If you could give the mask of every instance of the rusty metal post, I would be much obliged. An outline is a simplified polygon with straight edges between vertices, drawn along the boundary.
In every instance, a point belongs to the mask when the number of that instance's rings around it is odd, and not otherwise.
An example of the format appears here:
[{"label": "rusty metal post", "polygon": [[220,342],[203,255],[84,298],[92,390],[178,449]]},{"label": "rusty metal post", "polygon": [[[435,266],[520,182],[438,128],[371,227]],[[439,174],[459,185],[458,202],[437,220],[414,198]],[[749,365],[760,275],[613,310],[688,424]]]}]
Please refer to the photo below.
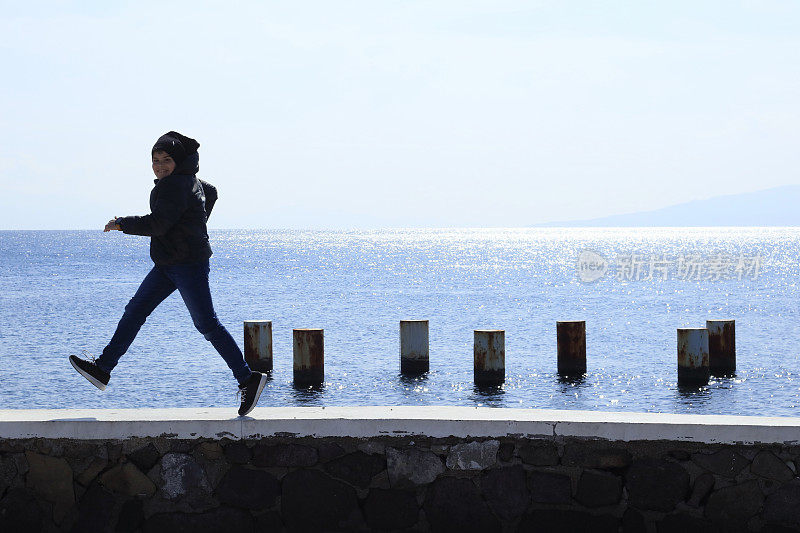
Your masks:
[{"label": "rusty metal post", "polygon": [[557,369],[559,374],[563,376],[579,376],[585,374],[587,370],[586,355],[586,334],[585,321],[557,321]]},{"label": "rusty metal post", "polygon": [[322,384],[324,380],[324,329],[300,328],[293,330],[293,377],[295,386],[312,386]]},{"label": "rusty metal post", "polygon": [[474,381],[476,385],[498,385],[503,383],[505,379],[505,357],[504,330],[474,330]]},{"label": "rusty metal post", "polygon": [[708,331],[709,341],[709,366],[710,374],[716,376],[731,375],[735,373],[736,367],[735,330],[735,320],[706,320],[706,327]]},{"label": "rusty metal post", "polygon": [[429,320],[400,320],[400,361],[401,373],[406,374],[422,374],[429,371]]},{"label": "rusty metal post", "polygon": [[269,372],[273,370],[272,327],[272,321],[255,320],[250,321],[244,321],[244,357],[249,367],[253,370],[261,372]]},{"label": "rusty metal post", "polygon": [[677,333],[678,365],[678,385],[686,384],[697,385],[707,384],[709,379],[709,337],[707,328],[678,328]]}]

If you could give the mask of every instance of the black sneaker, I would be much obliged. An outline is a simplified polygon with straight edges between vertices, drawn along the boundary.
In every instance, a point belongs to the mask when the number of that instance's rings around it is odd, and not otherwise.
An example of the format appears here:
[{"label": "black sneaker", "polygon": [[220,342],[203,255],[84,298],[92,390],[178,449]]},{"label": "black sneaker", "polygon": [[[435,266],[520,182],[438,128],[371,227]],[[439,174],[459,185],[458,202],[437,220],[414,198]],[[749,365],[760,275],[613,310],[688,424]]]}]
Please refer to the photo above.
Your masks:
[{"label": "black sneaker", "polygon": [[100,390],[104,390],[109,382],[110,374],[100,369],[94,361],[89,361],[81,359],[74,355],[70,355],[68,359],[77,372],[83,376]]},{"label": "black sneaker", "polygon": [[263,374],[254,370],[246,383],[239,386],[239,393],[241,396],[241,404],[238,412],[239,416],[245,416],[255,407],[267,381],[267,377]]}]

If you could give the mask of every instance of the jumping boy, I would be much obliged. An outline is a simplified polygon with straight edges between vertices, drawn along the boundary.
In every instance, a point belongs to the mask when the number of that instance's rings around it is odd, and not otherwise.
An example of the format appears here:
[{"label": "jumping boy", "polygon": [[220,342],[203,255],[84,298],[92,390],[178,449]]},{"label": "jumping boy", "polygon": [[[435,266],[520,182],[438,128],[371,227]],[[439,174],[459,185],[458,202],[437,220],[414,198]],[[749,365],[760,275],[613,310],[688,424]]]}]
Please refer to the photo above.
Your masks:
[{"label": "jumping boy", "polygon": [[198,142],[179,133],[171,131],[158,139],[151,151],[155,185],[150,194],[150,215],[114,218],[106,224],[104,231],[117,230],[127,234],[151,236],[150,255],[154,265],[128,304],[113,336],[98,359],[89,361],[70,355],[69,360],[73,367],[100,390],[104,390],[109,381],[111,372],[133,341],[146,319],[160,303],[177,289],[188,309],[195,326],[222,356],[238,382],[242,400],[237,414],[244,416],[254,408],[267,381],[266,376],[249,368],[236,342],[218,319],[213,307],[209,286],[209,258],[212,254],[207,233],[206,223],[217,197],[216,188],[196,177],[199,167]]}]

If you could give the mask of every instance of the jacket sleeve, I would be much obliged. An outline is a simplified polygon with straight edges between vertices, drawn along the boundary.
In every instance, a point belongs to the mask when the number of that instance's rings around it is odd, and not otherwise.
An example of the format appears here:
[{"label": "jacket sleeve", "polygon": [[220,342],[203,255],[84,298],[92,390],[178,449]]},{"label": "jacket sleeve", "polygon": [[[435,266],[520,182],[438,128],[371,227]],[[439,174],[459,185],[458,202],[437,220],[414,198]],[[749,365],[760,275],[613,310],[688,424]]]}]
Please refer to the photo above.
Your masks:
[{"label": "jacket sleeve", "polygon": [[170,180],[161,184],[163,188],[160,192],[151,213],[143,216],[132,216],[122,217],[117,220],[123,233],[148,236],[160,236],[165,234],[170,228],[176,224],[188,207],[188,191],[183,180]]},{"label": "jacket sleeve", "polygon": [[209,218],[214,205],[218,197],[217,190],[214,186],[207,182],[199,179],[205,198],[205,203],[206,221]]}]

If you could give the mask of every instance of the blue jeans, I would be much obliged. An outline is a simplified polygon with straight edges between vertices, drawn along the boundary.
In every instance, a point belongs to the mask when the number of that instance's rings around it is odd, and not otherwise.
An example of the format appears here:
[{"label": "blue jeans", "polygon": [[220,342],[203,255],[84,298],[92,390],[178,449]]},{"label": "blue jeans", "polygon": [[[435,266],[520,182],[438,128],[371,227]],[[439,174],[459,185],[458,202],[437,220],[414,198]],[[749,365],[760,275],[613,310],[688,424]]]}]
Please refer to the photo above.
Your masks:
[{"label": "blue jeans", "polygon": [[146,319],[160,303],[177,289],[185,302],[195,326],[214,347],[224,359],[237,381],[242,384],[250,377],[251,371],[244,359],[242,352],[230,334],[219,321],[213,307],[209,286],[209,260],[194,263],[166,266],[155,265],[145,278],[128,304],[112,338],[96,362],[99,368],[110,373],[117,364],[121,356],[127,351]]}]

